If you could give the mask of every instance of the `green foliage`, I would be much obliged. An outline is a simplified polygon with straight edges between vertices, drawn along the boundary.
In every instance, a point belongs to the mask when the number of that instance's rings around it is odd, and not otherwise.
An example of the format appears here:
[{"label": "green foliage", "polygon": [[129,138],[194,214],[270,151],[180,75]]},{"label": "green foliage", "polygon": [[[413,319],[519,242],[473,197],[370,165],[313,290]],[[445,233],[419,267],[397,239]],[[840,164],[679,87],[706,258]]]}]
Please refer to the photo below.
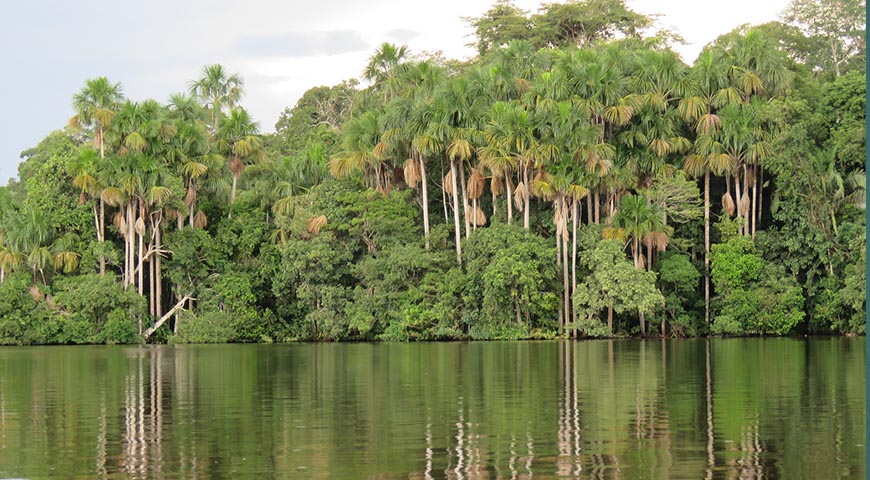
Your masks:
[{"label": "green foliage", "polygon": [[732,238],[726,244],[713,245],[712,268],[711,275],[715,289],[719,296],[711,330],[715,334],[737,335],[756,334],[784,335],[792,331],[804,318],[804,297],[800,286],[794,277],[787,274],[781,265],[768,264],[758,255],[751,239],[741,236]]},{"label": "green foliage", "polygon": [[698,303],[704,300],[698,294],[698,287],[701,274],[692,263],[687,255],[675,253],[666,253],[660,256],[656,265],[659,277],[659,289],[665,297],[664,313],[671,328],[672,334],[678,336],[694,335],[698,333],[698,315],[694,314],[697,310]]},{"label": "green foliage", "polygon": [[475,44],[481,56],[512,41],[521,40],[529,41],[535,48],[587,47],[595,42],[613,39],[619,35],[638,38],[643,30],[653,24],[651,18],[633,11],[625,5],[624,0],[571,0],[564,3],[545,4],[539,13],[530,16],[524,11],[518,8],[509,0],[500,0],[480,17],[464,18],[474,28],[477,39]]},{"label": "green foliage", "polygon": [[[130,290],[124,290],[113,276],[101,276],[94,274],[60,278],[54,285],[54,301],[62,316],[69,322],[81,325],[78,335],[67,340],[73,343],[105,343],[109,344],[134,343],[138,341],[138,321],[148,322],[145,318],[147,313],[144,298]],[[149,326],[145,323],[142,328]]]},{"label": "green foliage", "polygon": [[553,261],[555,251],[551,244],[543,238],[525,231],[517,226],[498,224],[489,228],[476,231],[467,242],[463,253],[467,274],[466,293],[480,309],[466,314],[473,332],[478,332],[485,327],[514,325],[519,329],[531,329],[541,327],[553,328],[552,320],[558,307],[560,290],[557,268]]},{"label": "green foliage", "polygon": [[665,299],[656,287],[656,273],[635,268],[624,254],[621,242],[614,240],[603,240],[582,257],[584,268],[589,272],[578,286],[574,299],[579,308],[579,314],[586,318],[584,331],[588,334],[602,334],[601,328],[590,324],[592,318],[597,318],[605,308],[612,308],[615,313],[622,314],[638,312],[649,313],[664,305]]},{"label": "green foliage", "polygon": [[[864,90],[861,0],[794,0],[780,23],[740,27],[714,41],[690,67],[666,46],[676,36],[652,29],[652,19],[628,8],[623,0],[569,0],[526,13],[505,0],[468,22],[474,27],[479,57],[463,63],[384,42],[361,69],[367,87],[354,80],[310,89],[277,119],[276,133],[263,135],[241,104],[245,82],[219,65],[206,66],[185,94],[172,94],[168,103],[125,99],[120,84],[92,78],[73,99],[74,115],[67,130],[53,132],[22,156],[19,179],[0,189],[0,343],[130,343],[186,294],[195,299],[149,340],[191,342],[325,340],[425,340],[551,338],[578,330],[587,337],[632,334],[647,322],[662,335],[730,334],[853,333],[864,332]],[[706,237],[711,217],[713,325],[704,325]]]}]

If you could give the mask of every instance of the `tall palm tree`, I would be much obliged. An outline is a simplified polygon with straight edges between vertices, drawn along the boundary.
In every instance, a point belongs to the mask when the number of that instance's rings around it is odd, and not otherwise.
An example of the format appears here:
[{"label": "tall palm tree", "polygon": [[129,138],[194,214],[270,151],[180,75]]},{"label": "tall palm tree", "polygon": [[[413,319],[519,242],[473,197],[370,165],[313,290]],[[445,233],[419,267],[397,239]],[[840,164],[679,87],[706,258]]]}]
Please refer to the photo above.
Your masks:
[{"label": "tall palm tree", "polygon": [[715,139],[721,128],[722,122],[717,110],[729,104],[739,103],[740,99],[739,91],[727,82],[727,65],[721,63],[714,51],[708,49],[701,53],[689,73],[692,84],[689,91],[680,101],[678,110],[682,117],[693,124],[696,137],[691,151],[683,163],[683,171],[696,178],[704,175],[704,222],[705,274],[704,278],[705,312],[705,323],[710,324],[710,212],[711,208],[710,195],[710,174],[723,175],[730,169],[730,159],[723,155],[718,154],[721,150]]},{"label": "tall palm tree", "polygon": [[211,128],[213,134],[217,132],[220,124],[220,117],[224,107],[233,110],[244,95],[244,80],[236,73],[230,73],[220,64],[203,66],[200,78],[190,83],[189,92],[202,100],[211,111]]},{"label": "tall palm tree", "polygon": [[[603,233],[605,238],[625,240],[629,241],[635,268],[640,269],[649,268],[650,258],[644,258],[641,248],[643,242],[655,243],[660,246],[667,244],[667,240],[672,235],[673,229],[664,224],[661,213],[643,196],[629,194],[622,198],[619,209],[613,218],[612,225],[606,228]],[[644,314],[640,311],[641,334],[645,335],[646,331]]]},{"label": "tall palm tree", "polygon": [[376,149],[381,142],[383,132],[380,119],[382,112],[374,110],[370,110],[357,117],[352,118],[343,125],[342,132],[342,150],[329,161],[329,171],[335,178],[341,178],[354,173],[363,172],[367,184],[379,190],[381,189],[381,168],[383,156],[382,149]]},{"label": "tall palm tree", "polygon": [[[519,169],[520,181],[513,192],[508,191],[508,195],[513,197],[524,212],[524,228],[530,229],[529,213],[530,207],[530,171],[533,167],[536,155],[540,150],[533,120],[527,110],[515,102],[496,102],[492,107],[489,122],[484,133],[488,147],[486,155],[488,165],[497,162],[503,167],[511,167]],[[504,161],[509,158],[513,160]]]},{"label": "tall palm tree", "polygon": [[[105,136],[115,114],[123,99],[123,92],[120,83],[111,83],[105,76],[87,80],[83,89],[73,96],[73,107],[76,114],[71,118],[70,123],[79,126],[94,128],[94,145],[99,151],[101,161],[105,159]],[[93,181],[95,172],[101,165],[94,159],[89,159],[85,170],[80,170],[76,175],[79,180],[77,185],[82,191],[99,199],[99,195],[94,195],[99,189],[99,184]],[[98,220],[96,224],[97,242],[105,242],[105,204],[100,198]],[[99,259],[99,269],[100,275],[105,275],[105,257],[101,255]]]},{"label": "tall palm tree", "polygon": [[240,108],[236,108],[231,110],[228,116],[221,121],[217,134],[216,148],[226,156],[228,167],[232,174],[232,186],[230,203],[233,204],[236,196],[238,181],[245,169],[248,161],[261,161],[265,156],[261,138],[258,133],[258,124],[251,119],[246,110]]},{"label": "tall palm tree", "polygon": [[374,88],[383,93],[383,105],[386,105],[390,99],[398,93],[403,63],[407,61],[409,56],[408,48],[404,45],[398,46],[385,42],[380,46],[370,58],[363,72],[363,77],[367,80],[372,81]]}]

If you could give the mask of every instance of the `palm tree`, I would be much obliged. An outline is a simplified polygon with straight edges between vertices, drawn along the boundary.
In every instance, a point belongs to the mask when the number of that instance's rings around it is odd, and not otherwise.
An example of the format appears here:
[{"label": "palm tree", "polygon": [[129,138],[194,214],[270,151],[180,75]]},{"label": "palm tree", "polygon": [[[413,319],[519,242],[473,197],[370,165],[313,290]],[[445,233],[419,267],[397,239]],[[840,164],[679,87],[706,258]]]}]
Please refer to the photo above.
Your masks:
[{"label": "palm tree", "polygon": [[485,153],[488,165],[497,165],[501,168],[508,167],[514,167],[519,169],[521,180],[513,192],[508,188],[509,200],[511,195],[524,212],[524,228],[530,229],[529,215],[530,205],[530,170],[533,166],[536,153],[540,152],[538,142],[535,133],[535,127],[528,111],[516,103],[496,102],[492,107],[489,122],[484,133],[488,147]]},{"label": "palm tree", "polygon": [[123,100],[122,88],[119,83],[112,83],[105,77],[100,77],[87,80],[81,91],[73,96],[73,107],[76,113],[69,122],[75,125],[95,128],[94,137],[94,146],[100,150],[100,157],[105,158],[105,147],[104,136],[106,128],[110,125],[115,112]]},{"label": "palm tree", "polygon": [[237,108],[231,110],[229,116],[222,121],[218,130],[216,144],[217,150],[225,154],[227,161],[227,165],[231,172],[233,177],[230,203],[234,205],[238,181],[247,166],[246,161],[251,160],[262,160],[265,156],[261,138],[258,134],[258,126],[250,117],[245,109]]},{"label": "palm tree", "polygon": [[[101,161],[105,159],[105,138],[106,130],[110,125],[115,114],[123,99],[122,89],[119,83],[112,83],[105,76],[87,80],[81,91],[73,96],[73,107],[76,114],[71,118],[70,123],[79,126],[94,127],[94,145],[99,151]],[[75,173],[78,180],[77,187],[81,188],[82,192],[98,198],[99,184],[94,181],[96,170],[101,167],[94,157],[82,162],[84,168]],[[100,198],[98,220],[96,224],[97,242],[105,242],[105,204]],[[101,276],[105,274],[105,257],[101,255],[99,259],[99,270]]]},{"label": "palm tree", "polygon": [[[176,132],[171,141],[165,148],[164,156],[169,166],[183,181],[185,190],[184,197],[184,204],[188,212],[188,219],[190,227],[194,227],[195,218],[198,214],[196,208],[198,194],[201,187],[200,182],[207,175],[217,172],[224,159],[221,155],[212,151],[205,124],[199,120],[200,107],[192,102],[191,98],[183,95],[173,95],[170,104],[168,118],[174,121]],[[183,215],[177,215],[178,226],[180,229],[184,222]]]},{"label": "palm tree", "polygon": [[392,97],[396,95],[399,89],[401,68],[404,62],[408,60],[409,53],[406,45],[398,46],[385,42],[380,46],[370,58],[363,72],[363,77],[367,80],[372,81],[375,89],[383,92],[383,105],[385,106]]},{"label": "palm tree", "polygon": [[[642,241],[651,245],[666,246],[668,238],[672,235],[673,229],[663,224],[661,213],[642,196],[630,194],[622,198],[619,209],[613,218],[612,225],[606,228],[603,233],[605,238],[612,239],[628,240],[630,244],[635,268],[639,269],[650,268],[651,258],[644,258],[641,250]],[[646,332],[644,314],[640,311],[641,332],[643,336]]]},{"label": "palm tree", "polygon": [[219,118],[225,106],[232,111],[244,95],[244,83],[241,77],[236,73],[229,74],[221,64],[204,65],[199,79],[191,82],[189,90],[191,94],[195,95],[204,102],[211,111],[211,126],[213,135],[217,132],[220,123]]},{"label": "palm tree", "polygon": [[10,219],[6,244],[0,252],[0,268],[5,272],[12,271],[25,262],[32,271],[34,284],[37,280],[37,273],[42,280],[42,284],[46,282],[45,270],[53,264],[57,271],[68,273],[77,268],[80,255],[72,250],[73,237],[64,237],[52,243],[54,239],[54,233],[48,220],[40,210],[28,207]]},{"label": "palm tree", "polygon": [[329,171],[335,178],[341,178],[354,173],[363,172],[368,186],[372,176],[374,181],[369,185],[381,191],[381,173],[382,149],[376,149],[381,142],[382,129],[380,119],[381,112],[372,110],[349,120],[342,127],[342,150],[329,161]]},{"label": "palm tree", "polygon": [[739,91],[727,83],[727,65],[722,64],[713,51],[708,49],[701,53],[689,73],[693,85],[690,90],[679,103],[678,110],[682,117],[693,124],[696,137],[690,154],[683,163],[683,170],[694,178],[704,175],[704,205],[705,285],[705,322],[710,324],[710,212],[711,208],[710,195],[710,172],[721,176],[730,170],[730,160],[727,156],[718,154],[722,149],[715,139],[721,128],[722,121],[718,114],[718,109],[740,101]]}]

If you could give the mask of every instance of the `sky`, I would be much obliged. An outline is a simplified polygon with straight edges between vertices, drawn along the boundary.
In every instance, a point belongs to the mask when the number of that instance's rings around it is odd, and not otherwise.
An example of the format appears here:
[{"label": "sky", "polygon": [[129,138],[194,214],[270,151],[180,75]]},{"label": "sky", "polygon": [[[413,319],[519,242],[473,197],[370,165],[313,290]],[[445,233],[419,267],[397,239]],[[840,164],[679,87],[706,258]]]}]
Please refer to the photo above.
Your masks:
[{"label": "sky", "polygon": [[[272,132],[282,109],[293,105],[309,87],[333,85],[350,78],[359,78],[368,57],[384,41],[407,44],[412,53],[442,51],[446,57],[461,59],[473,56],[471,29],[461,17],[481,16],[495,0],[403,0],[309,0],[154,0],[139,2],[112,0],[33,0],[0,3],[0,64],[6,65],[0,84],[6,110],[0,131],[0,186],[16,175],[21,152],[35,145],[51,131],[64,127],[73,113],[70,100],[87,79],[102,76],[121,83],[126,97],[135,100],[153,98],[165,103],[171,93],[185,91],[204,65],[218,63],[243,76],[247,93],[242,103],[265,132]],[[743,23],[757,24],[776,20],[789,1],[785,0],[626,0],[629,7],[643,14],[657,14],[658,24],[681,34],[688,44],[675,48],[690,65],[705,45]],[[517,7],[534,13],[542,2],[530,0],[514,0]]]}]

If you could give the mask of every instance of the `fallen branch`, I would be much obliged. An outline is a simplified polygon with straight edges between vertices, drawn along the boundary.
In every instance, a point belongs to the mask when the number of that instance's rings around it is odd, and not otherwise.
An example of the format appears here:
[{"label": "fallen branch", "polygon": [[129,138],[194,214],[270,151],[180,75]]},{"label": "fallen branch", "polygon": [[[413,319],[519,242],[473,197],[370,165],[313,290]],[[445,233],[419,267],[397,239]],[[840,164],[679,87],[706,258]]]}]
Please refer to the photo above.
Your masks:
[{"label": "fallen branch", "polygon": [[163,324],[167,320],[179,310],[182,309],[184,304],[189,300],[195,300],[189,295],[185,295],[177,304],[162,317],[151,327],[146,330],[143,335],[143,339],[148,339],[156,330],[160,328]]}]

